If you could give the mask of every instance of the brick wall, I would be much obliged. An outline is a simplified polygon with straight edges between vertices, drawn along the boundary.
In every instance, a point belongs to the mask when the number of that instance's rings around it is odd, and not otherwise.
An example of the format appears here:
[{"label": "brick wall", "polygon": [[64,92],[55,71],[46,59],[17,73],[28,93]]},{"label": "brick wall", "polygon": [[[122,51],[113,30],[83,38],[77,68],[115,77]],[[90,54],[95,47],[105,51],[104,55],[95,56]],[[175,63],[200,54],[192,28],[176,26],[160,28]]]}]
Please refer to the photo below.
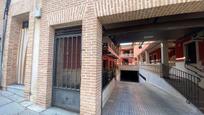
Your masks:
[{"label": "brick wall", "polygon": [[4,6],[4,1],[2,0],[0,2],[0,36],[2,36],[3,22],[3,12],[4,8],[3,10]]},{"label": "brick wall", "polygon": [[32,71],[32,58],[33,50],[34,30],[35,32],[34,28],[35,30],[34,25],[34,13],[32,10],[29,14],[29,25],[28,32],[28,36],[29,42],[28,40],[28,45],[26,53],[26,61],[24,81],[24,86],[25,86],[24,90],[24,94],[27,99],[31,98],[30,97],[31,91],[31,87]]},{"label": "brick wall", "polygon": [[[176,14],[192,12],[204,11],[204,1],[202,0],[129,0],[59,0],[42,0],[42,17],[40,21],[41,34],[40,35],[40,48],[38,82],[36,103],[44,107],[48,107],[51,106],[52,90],[52,74],[54,33],[54,28],[77,25],[82,25],[82,59],[80,103],[80,114],[85,115],[101,115],[101,88],[102,54],[102,25],[100,24],[142,19],[159,16],[171,15]],[[18,0],[11,5],[11,10],[9,13],[9,19],[7,37],[4,58],[5,56],[4,65],[4,86],[13,82],[16,72],[15,67],[15,60],[16,55],[15,50],[18,45],[14,43],[19,34],[18,28],[18,24],[14,17],[25,13],[29,13],[30,26],[29,27],[29,45],[26,58],[27,58],[26,64],[25,93],[29,98],[30,86],[32,58],[33,34],[34,30],[33,3],[29,0]]]},{"label": "brick wall", "polygon": [[22,14],[27,13],[33,10],[33,6],[34,0],[11,0],[10,11],[10,16],[16,16]]},{"label": "brick wall", "polygon": [[[52,70],[53,52],[54,32],[54,28],[77,25],[81,25],[82,21],[82,66],[81,79],[80,114],[101,114],[101,84],[102,56],[101,52],[102,34],[101,23],[108,23],[133,20],[159,16],[177,14],[186,12],[190,12],[203,11],[203,2],[200,0],[192,0],[188,1],[178,0],[173,2],[169,0],[152,0],[154,1],[146,0],[148,1],[142,0],[100,0],[96,1],[92,0],[78,0],[80,1],[72,0],[43,0],[42,7],[41,29],[40,52],[39,69],[38,90],[37,103],[45,107],[49,107],[51,105],[52,91]],[[151,7],[157,7],[154,9]],[[195,1],[197,2],[190,2]],[[179,3],[181,4],[174,4]]]},{"label": "brick wall", "polygon": [[34,30],[33,26],[34,22],[33,11],[33,4],[34,0],[16,0],[14,3],[12,0],[9,12],[7,28],[5,44],[4,57],[3,64],[4,62],[3,73],[3,85],[5,88],[8,84],[9,85],[13,84],[17,82],[16,76],[17,72],[17,58],[20,40],[21,34],[22,22],[26,20],[29,20],[29,26],[28,35],[29,39],[28,46],[26,54],[26,58],[25,77],[25,82],[24,80],[25,88],[25,92],[26,98],[29,98],[30,94],[30,78],[31,80],[32,52],[33,34]]},{"label": "brick wall", "polygon": [[82,61],[81,82],[81,91],[80,102],[81,100],[80,109],[80,114],[85,115],[93,115],[95,114],[100,115],[101,113],[101,88],[102,90],[101,84],[102,74],[101,76],[102,70],[102,26],[98,20],[95,13],[94,5],[93,3],[89,3],[88,2],[86,11],[82,25]]},{"label": "brick wall", "polygon": [[18,47],[20,40],[19,42],[20,34],[20,27],[21,29],[20,21],[19,23],[16,19],[9,17],[8,21],[8,25],[10,25],[11,26],[7,26],[7,30],[5,43],[4,58],[4,65],[3,69],[4,75],[3,73],[4,81],[4,87],[11,84],[16,83],[16,73],[17,67],[16,69],[17,61],[17,55]]},{"label": "brick wall", "polygon": [[97,0],[96,3],[97,15],[102,23],[111,23],[125,21],[136,20],[149,18],[161,16],[171,15],[183,13],[196,12],[203,11],[204,9],[204,1],[202,0]]}]

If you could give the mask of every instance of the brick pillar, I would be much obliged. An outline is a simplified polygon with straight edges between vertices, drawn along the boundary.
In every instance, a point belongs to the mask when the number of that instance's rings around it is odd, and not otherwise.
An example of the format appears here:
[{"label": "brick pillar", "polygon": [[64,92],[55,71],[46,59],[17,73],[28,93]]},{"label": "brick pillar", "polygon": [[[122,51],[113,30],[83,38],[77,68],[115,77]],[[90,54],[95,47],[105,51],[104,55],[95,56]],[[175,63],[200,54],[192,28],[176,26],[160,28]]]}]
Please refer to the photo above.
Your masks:
[{"label": "brick pillar", "polygon": [[29,99],[30,98],[31,90],[30,92],[31,88],[31,77],[32,65],[32,61],[33,45],[33,41],[34,37],[33,39],[34,31],[34,15],[33,13],[35,12],[30,12],[29,17],[29,26],[28,35],[28,39],[29,39],[27,48],[26,61],[25,73],[24,84],[25,85],[24,92],[25,98]]},{"label": "brick pillar", "polygon": [[94,4],[90,2],[88,5],[84,19],[82,22],[82,61],[81,80],[80,101],[80,114],[83,115],[100,115],[101,113],[101,99],[102,75],[102,26],[98,20],[96,16],[94,16],[95,13]]},{"label": "brick pillar", "polygon": [[6,37],[5,42],[4,55],[3,53],[4,58],[3,63],[3,86],[4,88],[9,85],[16,83],[16,76],[17,66],[16,68],[17,62],[17,52],[19,43],[20,35],[21,23],[20,23],[13,17],[9,16],[7,27]]},{"label": "brick pillar", "polygon": [[[52,92],[52,84],[53,60],[53,56],[54,38],[54,30],[48,23],[47,17],[46,16],[42,16],[40,20],[40,30],[39,53],[38,69],[37,80],[37,90],[35,98],[36,98],[36,104],[46,108],[51,106]],[[42,14],[47,14],[46,9],[43,9],[42,7]],[[48,3],[47,2],[46,0],[42,0],[42,4],[44,5]]]}]

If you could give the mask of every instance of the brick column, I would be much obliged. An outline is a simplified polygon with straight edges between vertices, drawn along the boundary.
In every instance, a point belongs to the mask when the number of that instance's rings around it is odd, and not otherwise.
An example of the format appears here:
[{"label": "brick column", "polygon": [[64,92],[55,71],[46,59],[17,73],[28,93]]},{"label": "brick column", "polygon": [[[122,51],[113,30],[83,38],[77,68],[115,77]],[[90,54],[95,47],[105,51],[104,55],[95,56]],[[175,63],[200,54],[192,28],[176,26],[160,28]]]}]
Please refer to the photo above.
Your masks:
[{"label": "brick column", "polygon": [[82,22],[82,61],[81,80],[80,101],[80,114],[83,115],[100,115],[101,113],[101,89],[102,65],[102,26],[95,15],[94,6],[94,4],[90,2],[87,7],[85,16],[83,21]]},{"label": "brick column", "polygon": [[3,86],[4,88],[9,85],[16,83],[16,78],[17,66],[16,68],[17,62],[17,52],[19,43],[20,35],[21,24],[13,17],[9,15],[9,17],[7,27],[6,37],[5,41],[5,45],[3,57],[4,58],[3,63]]},{"label": "brick column", "polygon": [[25,84],[24,92],[25,98],[29,99],[30,98],[31,90],[30,92],[31,88],[31,77],[32,65],[32,61],[33,45],[33,41],[34,37],[33,39],[34,29],[34,12],[31,11],[29,15],[29,24],[28,39],[29,39],[28,44],[26,58],[26,64],[25,71],[24,86]]},{"label": "brick column", "polygon": [[[42,16],[40,22],[40,30],[39,53],[38,67],[37,82],[37,90],[35,98],[36,98],[36,103],[41,106],[46,108],[51,106],[52,96],[52,84],[53,60],[53,56],[54,38],[54,30],[48,23],[47,17],[46,16]],[[42,6],[46,6],[44,5],[48,3],[47,2],[46,0],[42,0]],[[46,9],[42,8],[42,14],[47,14]]]}]

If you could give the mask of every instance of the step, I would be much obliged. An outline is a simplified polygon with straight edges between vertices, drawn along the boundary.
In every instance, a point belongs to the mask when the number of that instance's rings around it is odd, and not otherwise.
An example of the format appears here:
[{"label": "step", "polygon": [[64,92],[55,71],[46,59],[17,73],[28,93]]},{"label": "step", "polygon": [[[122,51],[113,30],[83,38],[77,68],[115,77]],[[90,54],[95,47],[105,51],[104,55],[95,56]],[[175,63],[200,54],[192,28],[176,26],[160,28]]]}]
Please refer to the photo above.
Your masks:
[{"label": "step", "polygon": [[8,91],[17,95],[24,97],[24,85],[9,85],[11,86],[7,86],[7,91]]}]

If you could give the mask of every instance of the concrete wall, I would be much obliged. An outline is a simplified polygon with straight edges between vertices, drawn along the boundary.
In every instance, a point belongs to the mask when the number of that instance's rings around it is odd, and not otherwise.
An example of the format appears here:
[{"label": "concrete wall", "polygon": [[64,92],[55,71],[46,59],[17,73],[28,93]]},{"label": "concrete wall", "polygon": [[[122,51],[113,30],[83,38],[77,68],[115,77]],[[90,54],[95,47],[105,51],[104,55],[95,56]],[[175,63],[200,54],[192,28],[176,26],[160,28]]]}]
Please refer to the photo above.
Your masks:
[{"label": "concrete wall", "polygon": [[104,106],[108,100],[111,95],[113,90],[115,86],[115,82],[116,82],[114,78],[109,84],[103,91],[102,96],[102,107],[104,107]]}]

